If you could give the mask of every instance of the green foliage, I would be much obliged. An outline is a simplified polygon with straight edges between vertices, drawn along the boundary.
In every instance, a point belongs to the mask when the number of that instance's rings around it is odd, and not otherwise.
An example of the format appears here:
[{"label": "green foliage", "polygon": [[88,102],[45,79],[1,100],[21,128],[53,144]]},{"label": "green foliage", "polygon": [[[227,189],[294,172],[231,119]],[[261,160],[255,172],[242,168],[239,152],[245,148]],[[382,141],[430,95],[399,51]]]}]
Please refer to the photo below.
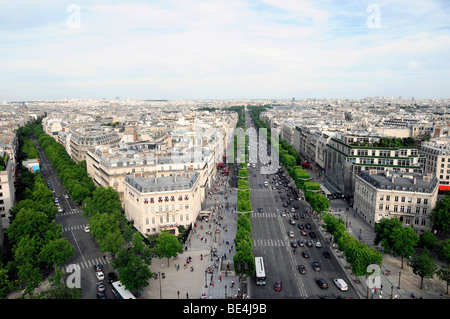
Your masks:
[{"label": "green foliage", "polygon": [[176,236],[166,231],[162,231],[156,239],[157,244],[154,250],[157,255],[161,258],[163,257],[167,258],[168,264],[169,265],[170,258],[177,256],[183,252],[183,245],[179,241]]}]

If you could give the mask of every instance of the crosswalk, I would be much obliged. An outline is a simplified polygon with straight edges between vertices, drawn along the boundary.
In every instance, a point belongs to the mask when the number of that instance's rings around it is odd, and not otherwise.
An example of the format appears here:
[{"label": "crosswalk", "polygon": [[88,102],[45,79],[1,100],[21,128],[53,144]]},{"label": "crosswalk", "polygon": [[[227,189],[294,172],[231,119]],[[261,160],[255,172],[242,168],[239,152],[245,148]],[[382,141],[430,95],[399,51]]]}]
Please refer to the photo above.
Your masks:
[{"label": "crosswalk", "polygon": [[[277,239],[253,239],[253,246],[260,247],[280,247],[291,246],[291,242],[290,244],[291,239],[287,240]],[[314,243],[318,241],[317,239],[312,242]],[[319,240],[320,241],[322,245],[323,247],[323,245],[322,241]],[[313,247],[315,247],[314,244],[313,245]]]},{"label": "crosswalk", "polygon": [[77,214],[81,214],[83,212],[79,209],[72,209],[68,210],[63,213],[60,213],[56,216],[65,216]]},{"label": "crosswalk", "polygon": [[66,227],[65,226],[62,230],[62,232],[65,232],[70,231],[83,229],[83,231],[86,226],[90,226],[87,224],[83,224],[85,225],[78,225]]},{"label": "crosswalk", "polygon": [[[261,213],[257,212],[255,212],[252,214],[252,218],[274,218],[280,216],[281,216],[281,212],[275,213],[277,212],[270,212],[264,213],[266,212]],[[293,217],[295,213],[285,213],[285,218],[293,218]]]},{"label": "crosswalk", "polygon": [[97,258],[85,261],[80,262],[75,264],[71,264],[71,265],[65,267],[64,270],[66,272],[72,272],[74,268],[78,268],[82,270],[84,269],[93,268],[94,265],[100,264],[105,265],[105,264],[109,264],[109,260],[105,258],[101,257],[99,258]]}]

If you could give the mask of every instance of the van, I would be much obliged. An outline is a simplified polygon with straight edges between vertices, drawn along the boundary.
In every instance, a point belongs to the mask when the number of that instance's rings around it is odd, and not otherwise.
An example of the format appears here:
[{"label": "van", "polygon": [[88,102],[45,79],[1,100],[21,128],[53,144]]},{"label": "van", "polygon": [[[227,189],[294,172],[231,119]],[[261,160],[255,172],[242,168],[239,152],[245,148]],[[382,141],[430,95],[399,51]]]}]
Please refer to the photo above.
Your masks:
[{"label": "van", "polygon": [[338,289],[342,290],[340,291],[344,291],[348,290],[348,286],[344,280],[342,279],[334,279],[334,282]]}]

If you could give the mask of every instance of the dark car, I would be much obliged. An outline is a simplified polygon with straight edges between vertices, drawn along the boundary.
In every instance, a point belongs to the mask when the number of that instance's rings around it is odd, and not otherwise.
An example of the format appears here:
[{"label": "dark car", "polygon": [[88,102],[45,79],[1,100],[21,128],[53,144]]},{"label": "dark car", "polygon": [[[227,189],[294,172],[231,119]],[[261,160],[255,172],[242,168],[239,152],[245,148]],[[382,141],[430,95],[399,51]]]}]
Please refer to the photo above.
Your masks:
[{"label": "dark car", "polygon": [[293,239],[290,243],[292,248],[297,248],[297,244]]},{"label": "dark car", "polygon": [[105,293],[103,292],[99,292],[101,291],[97,292],[97,298],[100,299],[107,299]]},{"label": "dark car", "polygon": [[302,254],[304,258],[309,258],[309,253],[307,251],[303,251]]},{"label": "dark car", "polygon": [[117,277],[115,273],[114,272],[110,272],[109,274],[108,272],[108,283],[110,283],[111,285],[111,283],[116,281],[117,279]]},{"label": "dark car", "polygon": [[310,223],[306,223],[305,226],[307,229],[311,229],[311,227]]},{"label": "dark car", "polygon": [[304,265],[298,265],[298,267],[297,267],[299,271],[299,273],[304,274],[306,273],[306,269]]},{"label": "dark car", "polygon": [[275,291],[281,291],[282,289],[282,285],[281,281],[278,281],[276,282],[274,287]]},{"label": "dark car", "polygon": [[328,284],[325,279],[321,278],[317,278],[316,281],[316,282],[321,289],[326,289],[328,288]]},{"label": "dark car", "polygon": [[280,196],[281,199],[285,199],[286,197],[283,195]]},{"label": "dark car", "polygon": [[297,220],[299,219],[299,215],[298,214],[294,214],[293,217],[296,221]]},{"label": "dark car", "polygon": [[288,207],[288,204],[285,202],[283,202],[283,207]]},{"label": "dark car", "polygon": [[298,223],[298,227],[301,231],[302,230],[304,229],[304,225],[300,223],[299,225]]},{"label": "dark car", "polygon": [[295,220],[291,218],[290,220],[289,218],[289,222],[291,225],[295,225],[296,224]]},{"label": "dark car", "polygon": [[304,245],[304,241],[301,239],[297,240],[297,242],[298,246],[303,247]]},{"label": "dark car", "polygon": [[306,242],[306,246],[308,247],[312,247],[313,245],[313,244],[311,240],[307,240]]},{"label": "dark car", "polygon": [[330,254],[326,251],[324,253],[323,251],[323,256],[325,256],[325,258],[330,258]]},{"label": "dark car", "polygon": [[300,208],[299,207],[298,204],[295,204],[294,207],[296,209]]},{"label": "dark car", "polygon": [[98,271],[103,271],[103,265],[101,264],[97,264],[93,266],[95,271],[97,272]]},{"label": "dark car", "polygon": [[320,271],[320,266],[318,262],[314,262],[313,261],[312,266],[315,271]]},{"label": "dark car", "polygon": [[306,231],[303,230],[301,233],[302,236],[306,236],[307,235]]},{"label": "dark car", "polygon": [[311,238],[316,238],[316,234],[314,232],[310,232],[309,234]]},{"label": "dark car", "polygon": [[263,208],[261,206],[260,208],[259,206],[258,211],[262,213],[263,212]]}]

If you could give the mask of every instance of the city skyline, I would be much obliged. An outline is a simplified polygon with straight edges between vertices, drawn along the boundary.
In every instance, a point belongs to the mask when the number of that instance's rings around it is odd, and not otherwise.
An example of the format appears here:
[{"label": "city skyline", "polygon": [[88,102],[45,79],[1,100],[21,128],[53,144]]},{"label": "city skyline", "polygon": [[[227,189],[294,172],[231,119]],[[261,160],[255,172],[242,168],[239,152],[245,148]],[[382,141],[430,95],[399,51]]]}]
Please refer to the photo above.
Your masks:
[{"label": "city skyline", "polygon": [[401,96],[406,99],[448,98],[450,35],[449,31],[450,5],[444,1],[312,1],[304,0],[216,1],[176,0],[168,4],[162,1],[142,2],[105,1],[73,2],[48,1],[12,3],[0,2],[0,40],[3,45],[0,49],[0,101],[107,98],[156,99],[246,99],[361,98],[369,96]]}]

